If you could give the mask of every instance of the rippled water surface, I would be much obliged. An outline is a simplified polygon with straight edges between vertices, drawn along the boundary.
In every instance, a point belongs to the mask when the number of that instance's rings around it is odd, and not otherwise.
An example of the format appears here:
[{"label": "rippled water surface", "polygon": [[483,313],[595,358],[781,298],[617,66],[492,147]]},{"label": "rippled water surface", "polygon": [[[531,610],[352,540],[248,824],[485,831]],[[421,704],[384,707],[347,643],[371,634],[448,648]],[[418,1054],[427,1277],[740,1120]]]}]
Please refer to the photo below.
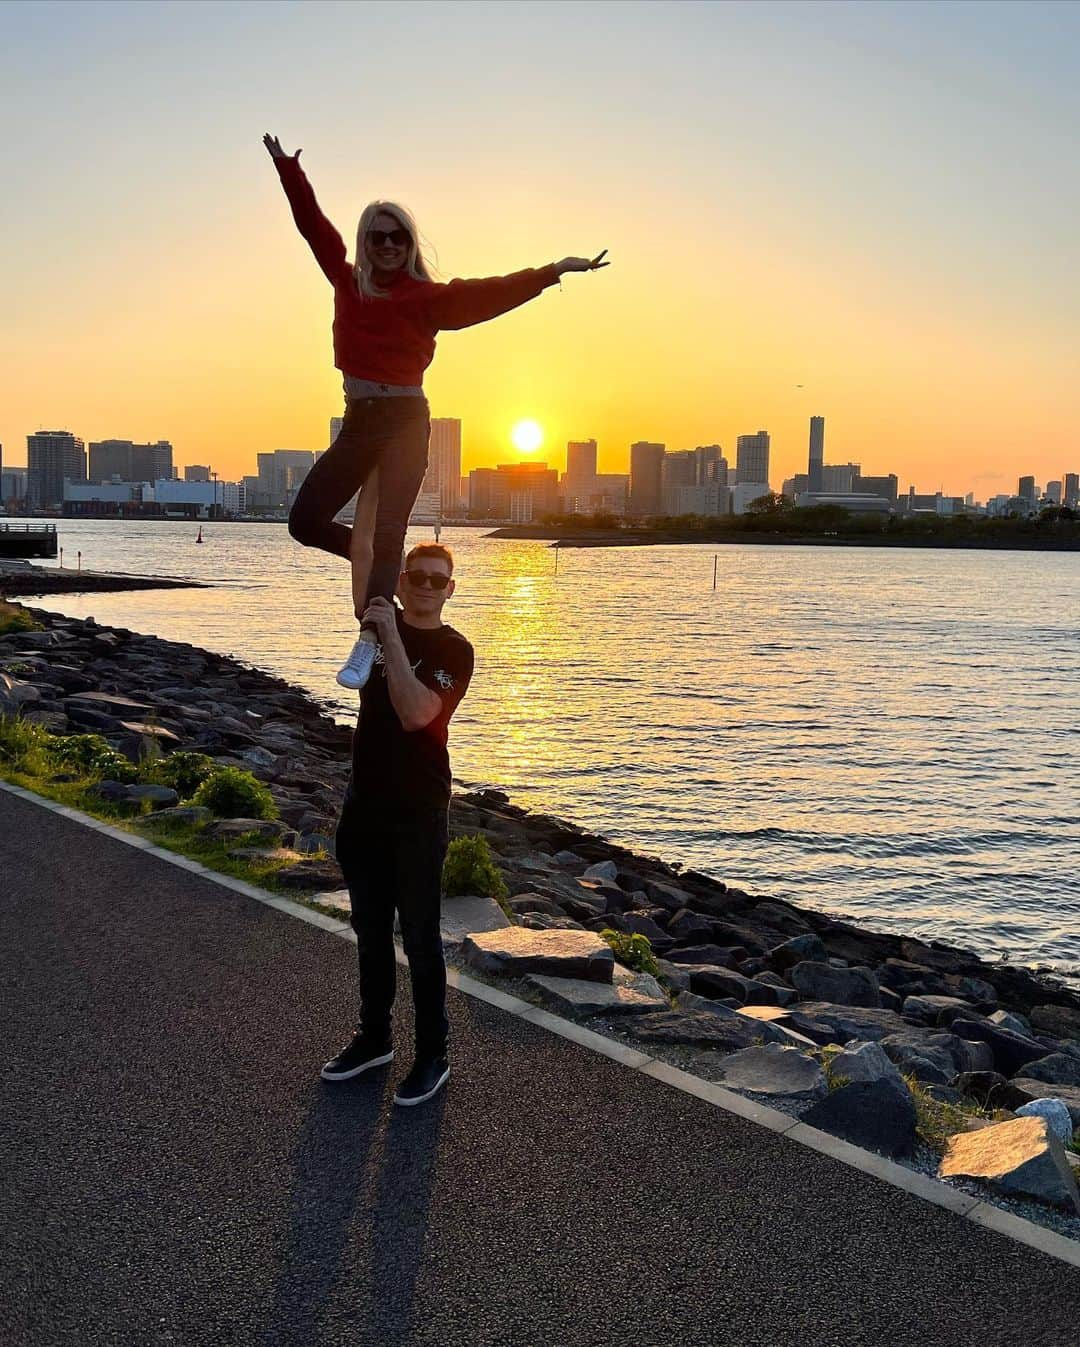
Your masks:
[{"label": "rippled water surface", "polygon": [[[580,549],[555,552],[543,543],[488,540],[476,529],[445,532],[456,553],[459,588],[446,613],[477,647],[477,676],[451,728],[455,775],[466,783],[496,783],[523,805],[542,807],[635,847],[752,888],[893,929],[950,940],[988,954],[1080,973],[1080,637],[1080,555],[728,546]],[[214,581],[213,589],[57,596],[39,601],[53,609],[208,647],[272,670],[334,704],[344,719],[354,704],[332,679],[354,636],[344,565],[293,543],[281,525],[210,524],[199,547],[190,523],[61,522],[66,558],[80,548],[86,567],[189,576]]]}]

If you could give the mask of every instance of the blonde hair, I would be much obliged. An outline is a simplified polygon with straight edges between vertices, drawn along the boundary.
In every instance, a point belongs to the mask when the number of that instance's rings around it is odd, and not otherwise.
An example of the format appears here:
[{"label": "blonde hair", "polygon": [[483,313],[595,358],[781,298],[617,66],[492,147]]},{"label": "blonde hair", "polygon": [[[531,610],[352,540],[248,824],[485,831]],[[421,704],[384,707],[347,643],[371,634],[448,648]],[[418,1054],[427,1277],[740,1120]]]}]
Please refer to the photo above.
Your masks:
[{"label": "blonde hair", "polygon": [[357,230],[354,272],[358,288],[362,294],[374,297],[386,297],[389,292],[376,286],[372,277],[373,265],[367,256],[364,244],[368,232],[377,215],[384,213],[396,219],[400,227],[406,229],[410,237],[409,253],[403,271],[418,280],[432,281],[437,278],[432,273],[437,270],[426,258],[420,246],[421,237],[415,219],[407,208],[397,203],[383,200],[377,200],[367,204],[360,217]]}]

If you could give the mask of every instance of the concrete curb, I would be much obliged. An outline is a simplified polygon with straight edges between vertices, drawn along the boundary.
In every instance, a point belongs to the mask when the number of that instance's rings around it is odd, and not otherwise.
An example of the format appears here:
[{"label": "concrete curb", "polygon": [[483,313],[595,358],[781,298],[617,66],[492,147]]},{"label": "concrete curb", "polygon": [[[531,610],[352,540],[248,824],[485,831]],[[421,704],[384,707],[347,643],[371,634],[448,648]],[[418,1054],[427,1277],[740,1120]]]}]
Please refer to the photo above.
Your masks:
[{"label": "concrete curb", "polygon": [[[1080,1268],[1080,1243],[892,1161],[813,1128],[784,1113],[752,1101],[717,1084],[708,1082],[473,978],[457,969],[447,968],[447,982],[458,991],[485,1002],[665,1084],[689,1094],[912,1195],[1074,1267]],[[353,943],[356,937],[348,922],[329,917],[308,907],[223,874],[81,812],[0,779],[0,789],[166,861]],[[408,966],[402,947],[396,943],[397,963]]]}]

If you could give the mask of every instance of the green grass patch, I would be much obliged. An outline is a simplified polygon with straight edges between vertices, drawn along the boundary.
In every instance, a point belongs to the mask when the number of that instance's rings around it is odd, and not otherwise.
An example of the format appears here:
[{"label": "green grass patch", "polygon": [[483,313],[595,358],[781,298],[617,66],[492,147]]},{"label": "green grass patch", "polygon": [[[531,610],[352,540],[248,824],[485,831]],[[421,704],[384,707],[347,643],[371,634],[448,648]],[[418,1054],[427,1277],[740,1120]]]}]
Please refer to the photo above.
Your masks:
[{"label": "green grass patch", "polygon": [[970,1100],[966,1100],[960,1104],[945,1103],[934,1098],[914,1075],[904,1075],[916,1108],[916,1135],[935,1152],[940,1155],[945,1151],[949,1138],[957,1133],[966,1131],[968,1122],[973,1118],[993,1120],[999,1116],[1000,1111],[991,1111]]},{"label": "green grass patch", "polygon": [[[50,800],[73,808],[127,831],[143,836],[164,848],[197,861],[218,872],[305,901],[302,892],[277,884],[276,875],[296,862],[279,859],[234,859],[227,852],[243,846],[265,846],[267,840],[253,833],[221,840],[208,838],[200,827],[159,817],[148,802],[109,802],[89,792],[104,779],[161,782],[168,759],[144,759],[137,767],[115,752],[100,735],[53,735],[41,727],[16,717],[0,717],[0,778]],[[195,795],[218,775],[227,775],[221,796],[210,795],[219,804],[253,806],[243,817],[268,817],[277,813],[271,795],[254,777],[237,769],[223,768],[206,777],[198,754],[174,755],[189,760],[178,763],[174,774],[175,786],[203,777]],[[327,859],[325,851],[304,857],[311,860]]]},{"label": "green grass patch", "polygon": [[0,636],[15,632],[43,630],[43,624],[36,620],[24,607],[0,599]]},{"label": "green grass patch", "polygon": [[845,1050],[843,1046],[836,1044],[830,1044],[822,1047],[817,1055],[821,1065],[827,1087],[830,1092],[843,1087],[849,1083],[848,1078],[837,1072],[834,1065],[836,1057]]}]

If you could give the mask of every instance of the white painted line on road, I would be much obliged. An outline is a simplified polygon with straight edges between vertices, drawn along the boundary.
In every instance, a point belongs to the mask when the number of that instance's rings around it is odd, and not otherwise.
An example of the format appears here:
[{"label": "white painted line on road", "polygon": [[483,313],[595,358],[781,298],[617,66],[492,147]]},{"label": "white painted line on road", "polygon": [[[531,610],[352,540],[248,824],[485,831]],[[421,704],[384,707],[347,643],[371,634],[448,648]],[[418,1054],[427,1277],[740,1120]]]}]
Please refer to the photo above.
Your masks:
[{"label": "white painted line on road", "polygon": [[[641,1073],[748,1121],[782,1135],[785,1140],[797,1143],[972,1222],[1072,1266],[1080,1267],[1080,1243],[904,1166],[811,1127],[794,1118],[683,1071],[479,981],[455,969],[447,969],[448,985]],[[0,789],[161,859],[353,943],[357,937],[348,924],[241,880],[236,880],[102,821],[0,779]],[[407,966],[407,959],[399,942],[395,945],[397,963]]]}]

